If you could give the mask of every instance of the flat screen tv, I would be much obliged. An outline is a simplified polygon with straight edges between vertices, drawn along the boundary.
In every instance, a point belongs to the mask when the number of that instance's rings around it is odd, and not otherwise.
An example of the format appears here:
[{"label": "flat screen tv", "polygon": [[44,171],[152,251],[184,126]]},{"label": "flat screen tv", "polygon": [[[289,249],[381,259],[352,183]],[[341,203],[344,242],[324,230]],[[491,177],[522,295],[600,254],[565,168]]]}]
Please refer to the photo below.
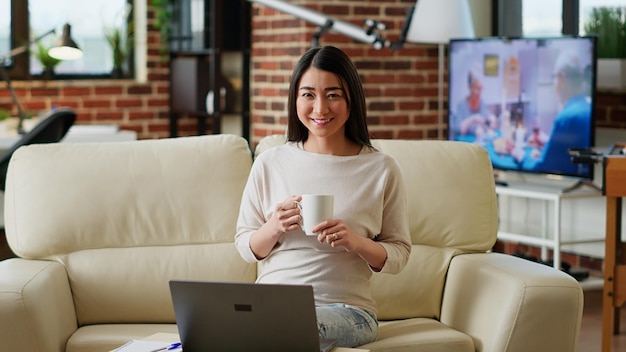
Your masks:
[{"label": "flat screen tv", "polygon": [[569,148],[590,148],[594,146],[594,121],[593,117],[596,65],[595,37],[530,38],[495,38],[451,40],[449,50],[449,94],[448,139],[476,143],[487,149],[494,169],[567,176],[588,180],[593,179],[593,164],[574,164],[568,152]]}]

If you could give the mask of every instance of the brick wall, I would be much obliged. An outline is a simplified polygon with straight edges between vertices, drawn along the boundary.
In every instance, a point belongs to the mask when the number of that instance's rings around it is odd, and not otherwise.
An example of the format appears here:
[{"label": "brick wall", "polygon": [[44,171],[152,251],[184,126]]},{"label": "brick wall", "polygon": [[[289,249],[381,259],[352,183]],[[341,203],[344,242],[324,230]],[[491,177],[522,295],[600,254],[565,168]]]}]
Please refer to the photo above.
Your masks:
[{"label": "brick wall", "polygon": [[[367,98],[370,131],[373,138],[403,138],[420,139],[437,137],[437,46],[407,44],[405,48],[395,51],[388,48],[376,50],[372,45],[358,42],[339,34],[328,33],[321,38],[320,45],[334,45],[340,47],[352,57],[361,74]],[[295,62],[311,45],[311,39],[317,27],[288,15],[258,4],[253,4],[253,23],[252,68],[251,68],[253,140],[257,140],[265,135],[284,132],[286,121],[286,100],[289,78]],[[370,18],[381,21],[391,28],[383,32],[383,37],[393,41],[397,39],[408,9],[415,1],[343,1],[339,3],[327,0],[314,1],[290,1],[290,3],[306,7],[361,27],[365,19]]]},{"label": "brick wall", "polygon": [[[329,33],[322,37],[321,45],[338,45],[351,55],[360,71],[367,96],[370,130],[373,138],[393,138],[428,139],[437,138],[438,92],[438,46],[406,43],[405,48],[395,51],[389,49],[375,50],[370,44],[358,43],[342,35]],[[25,107],[35,112],[48,110],[53,106],[68,106],[78,110],[78,124],[119,124],[121,128],[137,131],[139,138],[163,138],[169,136],[169,75],[168,64],[162,60],[158,32],[150,28],[154,12],[148,9],[148,81],[142,84],[132,80],[84,80],[18,81],[13,84]],[[286,100],[289,77],[295,61],[310,46],[315,27],[288,14],[281,13],[259,4],[253,4],[253,38],[251,72],[252,139],[254,143],[264,135],[284,132],[286,124]],[[414,4],[414,0],[347,0],[339,2],[328,0],[288,0],[293,4],[300,5],[361,26],[364,19],[375,18],[390,27],[383,33],[386,39],[395,41],[403,24],[407,9]],[[626,128],[626,92],[598,92],[597,126]],[[179,121],[179,135],[193,135],[196,130],[195,118],[184,118]],[[0,81],[0,107],[14,110],[5,84]],[[444,88],[444,117],[446,104]]]},{"label": "brick wall", "polygon": [[626,129],[626,90],[621,91],[609,90],[605,90],[603,91],[598,91],[596,101],[596,109],[595,111],[596,127],[602,127]]}]

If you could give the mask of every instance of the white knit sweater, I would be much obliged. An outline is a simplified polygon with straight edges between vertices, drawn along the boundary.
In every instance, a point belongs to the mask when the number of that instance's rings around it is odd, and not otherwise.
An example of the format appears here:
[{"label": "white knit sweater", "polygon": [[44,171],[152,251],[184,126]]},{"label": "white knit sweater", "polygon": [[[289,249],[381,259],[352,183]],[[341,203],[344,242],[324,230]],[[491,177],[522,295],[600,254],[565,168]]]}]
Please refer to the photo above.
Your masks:
[{"label": "white knit sweater", "polygon": [[[269,220],[276,205],[292,195],[313,194],[334,194],[334,219],[342,219],[355,233],[381,242],[387,253],[387,259],[381,273],[397,273],[404,267],[409,257],[410,247],[405,189],[399,168],[395,160],[386,154],[364,147],[357,156],[337,156],[307,152],[301,148],[301,144],[289,143],[263,152],[255,159],[242,199],[235,243],[242,257],[249,262],[258,261],[250,248],[251,234]],[[325,243],[319,243],[316,236],[306,236],[302,230],[283,233],[277,245],[268,256],[259,262],[258,283],[270,283],[313,285],[316,304],[342,303],[363,308],[376,313],[377,309],[370,293],[369,280],[373,272],[365,261],[356,254],[347,252],[340,247],[334,248]]]}]

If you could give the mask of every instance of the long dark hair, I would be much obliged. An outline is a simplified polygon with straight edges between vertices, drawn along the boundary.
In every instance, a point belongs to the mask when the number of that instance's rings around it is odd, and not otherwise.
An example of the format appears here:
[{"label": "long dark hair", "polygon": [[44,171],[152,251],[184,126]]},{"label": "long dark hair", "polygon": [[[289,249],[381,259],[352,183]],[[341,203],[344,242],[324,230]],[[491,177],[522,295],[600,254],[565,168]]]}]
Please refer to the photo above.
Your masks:
[{"label": "long dark hair", "polygon": [[352,141],[360,145],[365,145],[371,147],[366,119],[366,108],[365,97],[361,81],[356,68],[350,57],[341,50],[332,46],[325,46],[310,49],[302,56],[296,65],[292,74],[288,99],[288,117],[287,140],[295,142],[305,142],[308,137],[308,130],[300,121],[297,114],[296,102],[298,95],[298,88],[302,75],[311,67],[333,73],[337,76],[343,89],[348,93],[347,102],[350,115],[346,122],[345,131],[345,136]]}]

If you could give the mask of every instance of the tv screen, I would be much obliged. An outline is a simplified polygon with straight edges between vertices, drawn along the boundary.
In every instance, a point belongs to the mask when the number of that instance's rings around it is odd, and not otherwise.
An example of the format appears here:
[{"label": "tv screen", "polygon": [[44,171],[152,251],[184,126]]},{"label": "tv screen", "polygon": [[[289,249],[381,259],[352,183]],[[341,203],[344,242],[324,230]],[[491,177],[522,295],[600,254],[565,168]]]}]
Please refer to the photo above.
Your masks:
[{"label": "tv screen", "polygon": [[449,94],[448,139],[479,144],[488,151],[493,167],[497,169],[568,176],[587,179],[593,178],[593,165],[573,163],[568,152],[569,148],[591,148],[594,144],[594,123],[593,116],[595,81],[595,37],[560,37],[556,38],[496,38],[451,40],[449,50]]}]

